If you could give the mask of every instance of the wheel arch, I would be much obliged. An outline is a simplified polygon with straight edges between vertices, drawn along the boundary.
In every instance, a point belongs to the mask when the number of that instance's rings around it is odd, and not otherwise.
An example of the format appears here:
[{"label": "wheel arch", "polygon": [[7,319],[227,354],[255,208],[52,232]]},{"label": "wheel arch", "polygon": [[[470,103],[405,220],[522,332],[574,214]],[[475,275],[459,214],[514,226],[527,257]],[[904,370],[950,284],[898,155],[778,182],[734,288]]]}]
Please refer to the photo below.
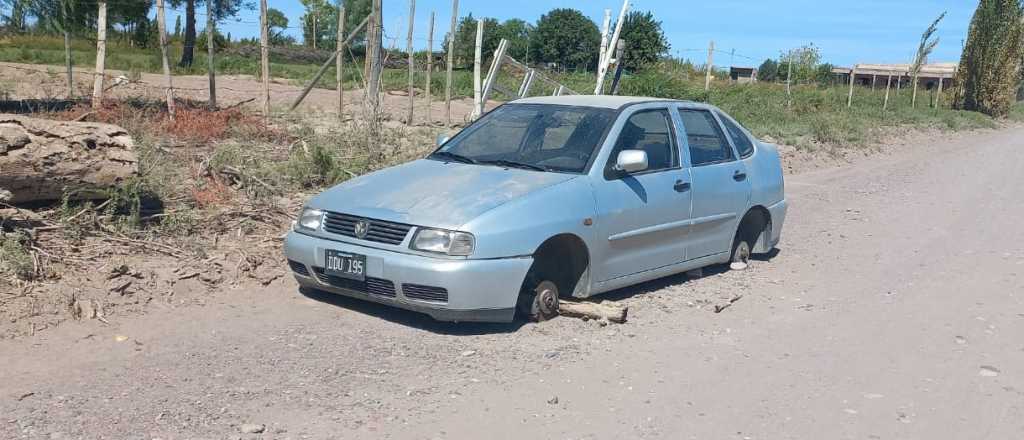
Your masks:
[{"label": "wheel arch", "polygon": [[583,238],[573,233],[559,233],[548,238],[539,245],[533,254],[534,261],[524,281],[524,288],[532,282],[537,282],[541,280],[530,280],[531,276],[550,277],[556,284],[563,295],[569,293],[573,297],[588,297],[590,292],[590,278],[591,256],[589,248]]},{"label": "wheel arch", "polygon": [[755,253],[766,253],[771,252],[772,220],[770,211],[765,207],[761,205],[753,205],[744,215],[737,226],[736,239],[747,239],[751,247],[751,251]]}]

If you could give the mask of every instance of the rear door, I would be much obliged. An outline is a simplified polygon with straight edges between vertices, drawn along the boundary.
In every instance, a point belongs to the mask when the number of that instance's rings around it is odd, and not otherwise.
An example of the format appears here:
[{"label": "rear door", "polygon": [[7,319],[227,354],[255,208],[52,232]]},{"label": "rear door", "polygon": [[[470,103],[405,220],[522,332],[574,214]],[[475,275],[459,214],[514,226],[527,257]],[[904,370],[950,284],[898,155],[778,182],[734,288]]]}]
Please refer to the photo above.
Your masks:
[{"label": "rear door", "polygon": [[[680,150],[674,122],[669,109],[663,106],[651,108],[640,107],[623,112],[609,138],[615,140],[608,152],[600,156],[591,173],[591,181],[598,213],[594,225],[599,235],[592,253],[603,257],[594,259],[594,276],[597,281],[606,281],[684,261],[686,229],[690,215],[690,179],[688,170],[682,167]],[[626,174],[613,170],[619,152],[626,149],[646,151],[648,158],[649,169],[638,173]]]},{"label": "rear door", "polygon": [[718,119],[709,109],[694,107],[680,107],[678,110],[685,134],[692,184],[692,223],[687,240],[686,259],[700,258],[731,251],[731,247],[738,223],[748,204],[751,188],[745,165],[737,159],[737,153],[728,139]]}]

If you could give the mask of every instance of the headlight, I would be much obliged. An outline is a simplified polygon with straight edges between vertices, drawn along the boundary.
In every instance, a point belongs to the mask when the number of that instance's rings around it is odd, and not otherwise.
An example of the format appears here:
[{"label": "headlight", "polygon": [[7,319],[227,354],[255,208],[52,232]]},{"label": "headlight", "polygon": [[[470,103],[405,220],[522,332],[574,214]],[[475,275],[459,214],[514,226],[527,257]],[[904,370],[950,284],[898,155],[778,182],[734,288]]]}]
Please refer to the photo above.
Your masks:
[{"label": "headlight", "polygon": [[324,214],[322,210],[308,208],[304,208],[301,213],[295,225],[296,230],[316,231],[320,228],[322,220]]},{"label": "headlight", "polygon": [[473,235],[465,232],[449,231],[445,230],[423,228],[418,230],[411,243],[410,247],[415,250],[445,254],[455,256],[467,256],[473,253],[475,243],[475,239]]}]

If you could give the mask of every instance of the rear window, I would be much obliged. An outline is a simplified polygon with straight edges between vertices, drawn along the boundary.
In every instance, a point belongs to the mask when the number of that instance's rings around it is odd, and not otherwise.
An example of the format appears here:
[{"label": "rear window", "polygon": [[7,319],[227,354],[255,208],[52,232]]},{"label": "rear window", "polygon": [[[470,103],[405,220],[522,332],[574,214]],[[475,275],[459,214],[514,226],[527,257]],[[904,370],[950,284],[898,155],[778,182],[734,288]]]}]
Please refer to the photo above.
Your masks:
[{"label": "rear window", "polygon": [[721,119],[733,142],[736,146],[741,158],[746,158],[752,155],[754,151],[754,146],[749,137],[741,128],[730,119],[719,113],[719,118]]}]

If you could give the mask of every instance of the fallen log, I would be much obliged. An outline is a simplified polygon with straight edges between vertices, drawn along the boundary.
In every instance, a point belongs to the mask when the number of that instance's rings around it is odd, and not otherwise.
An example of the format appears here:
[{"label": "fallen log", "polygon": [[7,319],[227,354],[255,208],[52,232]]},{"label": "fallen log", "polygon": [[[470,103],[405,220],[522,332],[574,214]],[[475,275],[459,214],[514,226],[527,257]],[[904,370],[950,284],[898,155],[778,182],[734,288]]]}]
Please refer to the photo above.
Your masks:
[{"label": "fallen log", "polygon": [[583,302],[559,300],[559,314],[565,316],[592,319],[605,319],[610,322],[623,324],[627,319],[628,307],[609,301],[602,301],[601,303],[589,302]]},{"label": "fallen log", "polygon": [[115,125],[89,122],[48,120],[9,114],[0,114],[0,192],[7,198],[6,203],[60,200],[66,193],[70,199],[90,199],[105,198],[109,190],[138,173],[138,165],[132,139],[126,130]]}]

